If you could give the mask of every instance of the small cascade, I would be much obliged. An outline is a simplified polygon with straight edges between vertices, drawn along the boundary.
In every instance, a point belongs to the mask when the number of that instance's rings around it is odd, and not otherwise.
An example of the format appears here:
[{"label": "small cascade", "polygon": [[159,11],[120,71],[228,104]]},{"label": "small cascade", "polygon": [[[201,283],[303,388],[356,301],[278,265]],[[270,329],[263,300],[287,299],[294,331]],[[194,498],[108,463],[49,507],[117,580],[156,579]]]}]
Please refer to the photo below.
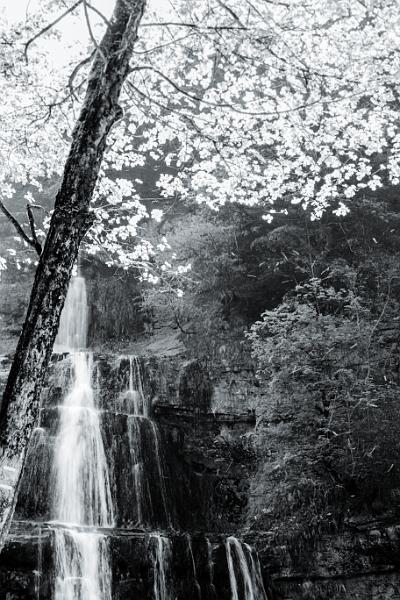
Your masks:
[{"label": "small cascade", "polygon": [[125,394],[132,402],[131,407],[133,414],[129,414],[127,421],[132,470],[134,479],[137,517],[137,523],[139,527],[151,526],[170,527],[171,521],[165,479],[165,468],[159,433],[157,426],[149,416],[149,404],[144,392],[142,373],[139,358],[132,355],[129,360],[129,388]]},{"label": "small cascade", "polygon": [[201,600],[201,587],[198,580],[197,573],[196,565],[193,552],[192,541],[191,536],[187,533],[187,538],[188,550],[191,563],[192,564],[193,576],[194,585],[196,590],[196,593],[198,600]]},{"label": "small cascade", "polygon": [[111,600],[111,572],[107,544],[104,536],[94,532],[76,531],[72,529],[64,530],[55,530],[55,554],[56,558],[55,567],[56,578],[55,583],[55,600]]},{"label": "small cascade", "polygon": [[59,408],[60,420],[55,442],[53,474],[52,522],[61,525],[54,528],[55,577],[54,600],[111,600],[111,574],[106,537],[97,531],[96,527],[113,527],[114,520],[108,471],[101,432],[99,414],[96,409],[92,384],[93,362],[91,354],[83,351],[86,346],[87,326],[87,308],[85,283],[83,278],[77,277],[72,280],[62,316],[57,342],[57,349],[69,350],[72,366],[72,379],[69,392],[65,396],[63,404]]},{"label": "small cascade", "polygon": [[258,598],[262,599],[267,598],[267,594],[264,585],[261,571],[261,567],[258,555],[253,548],[252,548],[247,544],[245,544],[249,556],[251,561],[251,567],[250,571],[251,575],[253,588],[255,591],[255,598],[258,599]]},{"label": "small cascade", "polygon": [[153,590],[154,592],[154,600],[170,600],[170,596],[167,581],[167,574],[171,552],[171,543],[168,538],[156,533],[150,535],[150,539],[155,541],[154,555],[153,558],[154,580]]},{"label": "small cascade", "polygon": [[214,583],[214,569],[213,552],[212,545],[209,539],[207,538],[206,537],[207,549],[207,562],[210,588],[213,595],[216,596],[216,591]]},{"label": "small cascade", "polygon": [[243,544],[236,538],[231,536],[226,539],[226,551],[231,591],[231,600],[268,600],[266,592],[263,583],[259,561],[254,552],[248,544]]},{"label": "small cascade", "polygon": [[39,525],[38,536],[38,555],[37,568],[34,573],[34,592],[35,600],[40,600],[40,591],[42,580],[42,563],[43,559],[42,554],[42,530]]},{"label": "small cascade", "polygon": [[145,417],[149,417],[149,406],[143,390],[143,378],[139,358],[136,356],[129,356],[129,387],[128,392],[133,401],[134,414],[141,415]]}]

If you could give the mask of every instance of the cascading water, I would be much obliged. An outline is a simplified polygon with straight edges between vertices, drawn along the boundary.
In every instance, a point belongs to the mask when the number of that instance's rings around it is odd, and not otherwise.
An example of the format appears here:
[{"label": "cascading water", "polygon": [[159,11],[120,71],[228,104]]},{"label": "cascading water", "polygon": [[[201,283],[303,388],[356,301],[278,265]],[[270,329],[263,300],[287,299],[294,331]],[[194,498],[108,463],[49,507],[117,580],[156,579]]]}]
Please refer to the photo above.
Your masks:
[{"label": "cascading water", "polygon": [[111,600],[111,572],[106,537],[96,532],[86,531],[75,531],[71,529],[61,529],[55,531],[55,600]]},{"label": "cascading water", "polygon": [[214,583],[214,571],[213,550],[212,545],[209,539],[207,538],[206,537],[207,549],[207,563],[209,576],[210,588],[212,592],[213,595],[216,596],[216,591]]},{"label": "cascading water", "polygon": [[170,600],[170,595],[168,589],[167,580],[166,578],[169,560],[171,552],[171,543],[168,538],[155,533],[150,536],[155,542],[155,546],[153,559],[154,579],[154,584],[153,588],[154,594],[154,600]]},{"label": "cascading water", "polygon": [[247,544],[243,544],[236,538],[231,536],[226,539],[226,551],[232,600],[268,600],[266,592],[263,583],[259,561],[252,548]]},{"label": "cascading water", "polygon": [[99,413],[96,409],[92,384],[92,355],[82,350],[86,347],[87,329],[87,306],[85,280],[81,277],[72,278],[61,320],[55,348],[70,352],[72,371],[72,383],[60,409],[60,421],[56,438],[53,471],[53,484],[52,521],[58,524],[54,529],[55,571],[54,600],[111,600],[111,577],[106,536],[97,531],[97,527],[112,527],[114,522],[108,470],[100,427]]},{"label": "cascading water", "polygon": [[250,545],[245,544],[251,563],[250,574],[251,574],[252,584],[254,591],[256,600],[260,599],[261,600],[269,598],[265,589],[261,571],[261,567],[258,555]]},{"label": "cascading water", "polygon": [[164,461],[161,449],[159,432],[155,423],[149,417],[149,404],[144,392],[142,373],[138,357],[132,355],[129,359],[130,368],[129,373],[129,388],[125,394],[125,402],[130,400],[130,409],[133,413],[128,416],[127,423],[132,467],[134,479],[138,526],[142,527],[150,525],[171,526],[171,521],[165,479]]},{"label": "cascading water", "polygon": [[198,600],[201,600],[201,587],[198,580],[197,573],[196,565],[193,552],[192,541],[191,536],[187,533],[187,538],[188,550],[192,567],[194,584],[195,587]]},{"label": "cascading water", "polygon": [[93,392],[91,385],[92,357],[82,352],[72,353],[73,374],[73,383],[71,391],[67,394],[60,409],[60,422],[55,445],[54,476],[54,495],[53,506],[54,518],[63,523],[105,527],[113,525],[112,505],[108,472],[100,428],[99,414],[95,408]]},{"label": "cascading water", "polygon": [[54,350],[57,352],[70,352],[74,350],[86,348],[88,325],[88,314],[87,297],[85,279],[80,276],[72,277],[63,310],[61,315],[57,338],[56,337]]},{"label": "cascading water", "polygon": [[[218,558],[224,555],[219,536],[214,548],[209,539],[174,531],[179,521],[179,511],[172,502],[176,497],[167,483],[172,465],[176,465],[177,455],[171,454],[165,461],[163,439],[152,414],[147,382],[144,378],[144,362],[135,355],[122,360],[111,381],[125,380],[124,389],[115,400],[114,410],[109,410],[108,397],[102,398],[103,413],[97,409],[99,392],[109,372],[103,368],[102,357],[95,366],[92,354],[86,351],[87,325],[87,308],[85,283],[82,277],[72,279],[61,320],[56,349],[67,357],[56,363],[57,380],[51,400],[57,398],[60,387],[66,390],[62,403],[58,408],[59,418],[57,433],[52,445],[53,403],[49,403],[51,420],[45,411],[42,426],[35,430],[30,445],[33,457],[42,456],[48,460],[54,447],[50,489],[51,521],[44,526],[52,530],[53,549],[52,588],[48,586],[46,535],[43,542],[39,533],[38,567],[34,577],[35,598],[48,598],[48,590],[52,589],[52,600],[112,600],[112,588],[116,597],[128,597],[126,590],[140,589],[139,596],[157,600],[217,598],[236,600],[267,600],[257,555],[248,545],[231,536],[225,542],[226,562],[222,559],[223,571]],[[119,481],[129,500],[125,516],[119,516],[119,523],[136,526],[134,531],[113,531],[113,552],[115,571],[118,575],[113,583],[108,540],[115,523],[106,454],[103,443],[101,421],[105,427],[114,470],[112,478],[117,505],[121,507],[126,495],[120,492]],[[25,473],[25,488],[41,479],[36,468]],[[132,548],[132,559],[139,570],[129,565],[128,548]],[[168,451],[175,452],[173,438],[167,445]],[[125,464],[121,465],[113,457],[121,457]],[[40,507],[41,497],[39,493],[35,499]],[[136,547],[143,548],[143,553],[136,553]],[[119,578],[124,580],[119,589]]]}]

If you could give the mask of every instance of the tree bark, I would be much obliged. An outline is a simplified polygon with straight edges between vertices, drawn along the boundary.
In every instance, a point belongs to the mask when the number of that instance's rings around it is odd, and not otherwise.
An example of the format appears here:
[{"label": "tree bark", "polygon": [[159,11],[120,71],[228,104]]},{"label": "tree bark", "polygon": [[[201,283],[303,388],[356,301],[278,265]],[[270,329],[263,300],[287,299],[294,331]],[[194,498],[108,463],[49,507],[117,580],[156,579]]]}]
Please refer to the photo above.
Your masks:
[{"label": "tree bark", "polygon": [[118,102],[122,86],[129,71],[129,64],[146,0],[117,0],[113,15],[102,40],[97,49],[89,76],[83,107],[72,136],[72,143],[66,163],[61,186],[56,196],[54,210],[44,248],[40,256],[25,320],[4,393],[0,410],[0,549],[12,516],[25,454],[31,433],[37,422],[41,389],[43,385],[70,279],[81,241],[94,219],[89,207],[105,149],[107,136],[112,126],[122,115]]}]

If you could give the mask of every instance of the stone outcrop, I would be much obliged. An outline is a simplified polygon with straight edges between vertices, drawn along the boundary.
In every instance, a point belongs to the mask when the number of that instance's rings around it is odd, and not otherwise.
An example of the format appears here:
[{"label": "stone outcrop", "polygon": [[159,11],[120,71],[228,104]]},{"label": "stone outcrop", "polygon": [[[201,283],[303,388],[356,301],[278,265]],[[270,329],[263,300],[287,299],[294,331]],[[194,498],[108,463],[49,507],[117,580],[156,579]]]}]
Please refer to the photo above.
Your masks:
[{"label": "stone outcrop", "polygon": [[[132,594],[149,599],[153,597],[152,546],[155,534],[168,536],[170,548],[169,566],[173,583],[180,597],[193,597],[199,585],[203,598],[230,598],[230,591],[224,544],[227,535],[239,529],[243,525],[253,458],[245,443],[246,433],[254,429],[255,413],[244,411],[238,414],[211,412],[211,384],[207,375],[208,391],[192,389],[189,403],[179,384],[182,360],[169,358],[164,360],[149,357],[138,360],[138,367],[143,373],[143,393],[149,400],[151,415],[157,427],[156,434],[152,428],[153,421],[143,419],[139,431],[133,431],[138,422],[133,417],[132,398],[129,391],[132,357],[94,356],[95,391],[97,404],[101,412],[102,435],[108,463],[117,528],[105,531],[110,549],[113,574],[113,598],[125,598]],[[47,385],[42,397],[40,424],[32,436],[8,542],[0,558],[0,587],[8,600],[20,598],[51,598],[51,583],[54,566],[52,562],[52,520],[51,491],[54,484],[52,470],[55,437],[59,420],[59,408],[70,378],[70,366],[68,355],[54,356]],[[133,436],[139,436],[144,467],[147,501],[139,517],[131,459]],[[160,465],[155,462],[155,452],[160,452],[162,474],[160,479]],[[211,570],[215,572],[215,581],[209,582]]]},{"label": "stone outcrop", "polygon": [[[260,459],[254,443],[257,409],[263,390],[257,387],[250,366],[220,370],[219,376],[207,374],[204,365],[195,365],[197,385],[182,385],[182,371],[187,379],[194,363],[187,365],[180,357],[142,357],[139,361],[143,376],[144,394],[150,399],[151,415],[157,426],[161,449],[168,516],[162,506],[157,505],[161,498],[159,473],[153,461],[154,435],[144,427],[141,433],[147,459],[148,487],[153,490],[147,511],[139,528],[130,461],[132,426],[129,394],[130,356],[118,357],[102,354],[95,356],[96,395],[101,414],[102,432],[108,461],[113,499],[117,521],[115,529],[106,531],[113,568],[113,599],[121,600],[135,596],[145,600],[153,598],[155,535],[163,536],[168,554],[169,583],[178,598],[199,598],[199,587],[202,600],[230,600],[231,594],[227,570],[225,540],[232,532],[258,550],[270,600],[399,600],[400,594],[400,528],[389,522],[353,520],[342,531],[316,539],[314,545],[299,550],[286,543],[278,543],[273,531],[264,531],[267,520],[253,521],[251,508],[260,472],[269,477],[268,470],[257,470]],[[7,544],[0,557],[0,600],[51,599],[54,569],[52,549],[54,528],[51,522],[51,496],[54,438],[58,422],[58,410],[69,376],[68,361],[65,356],[54,357],[47,386],[43,394],[40,427],[36,429],[31,442],[13,523]],[[7,369],[6,359],[3,363],[3,374]]]}]

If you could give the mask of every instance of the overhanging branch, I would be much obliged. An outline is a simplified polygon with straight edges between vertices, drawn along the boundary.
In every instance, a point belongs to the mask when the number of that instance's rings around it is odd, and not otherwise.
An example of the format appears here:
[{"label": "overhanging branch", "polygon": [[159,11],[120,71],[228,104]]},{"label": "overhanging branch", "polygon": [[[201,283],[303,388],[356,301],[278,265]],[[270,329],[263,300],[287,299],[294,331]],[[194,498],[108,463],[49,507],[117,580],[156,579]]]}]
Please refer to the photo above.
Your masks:
[{"label": "overhanging branch", "polygon": [[69,14],[73,12],[82,2],[84,0],[78,0],[74,4],[53,21],[46,26],[26,42],[24,50],[24,57],[27,63],[28,61],[28,50],[30,46],[33,42],[51,29]]},{"label": "overhanging branch", "polygon": [[[6,217],[12,224],[16,230],[21,239],[34,248],[40,256],[41,251],[41,247],[38,241],[30,238],[26,233],[18,221],[6,207],[0,199],[0,209]],[[39,252],[37,244],[39,244],[40,250]],[[36,237],[36,231],[35,234]]]}]

